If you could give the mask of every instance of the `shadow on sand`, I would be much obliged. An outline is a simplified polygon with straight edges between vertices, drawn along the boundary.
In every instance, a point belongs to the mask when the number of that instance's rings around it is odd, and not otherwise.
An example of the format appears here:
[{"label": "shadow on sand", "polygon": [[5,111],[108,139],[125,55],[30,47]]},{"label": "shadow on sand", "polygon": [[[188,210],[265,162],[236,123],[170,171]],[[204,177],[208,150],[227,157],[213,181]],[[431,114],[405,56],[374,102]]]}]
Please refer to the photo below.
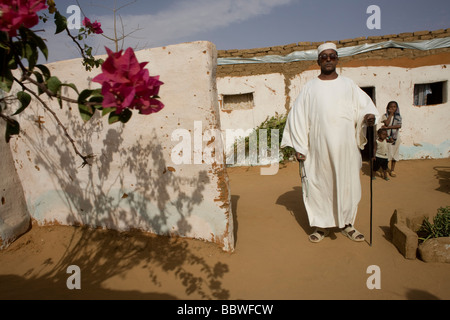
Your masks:
[{"label": "shadow on sand", "polygon": [[[84,154],[96,154],[92,165],[80,168],[79,161],[65,138],[61,128],[57,127],[59,134],[55,135],[44,128],[36,134],[24,134],[24,141],[35,156],[34,165],[48,172],[53,185],[52,198],[66,214],[65,224],[76,227],[69,229],[67,249],[58,261],[48,258],[41,269],[33,267],[23,276],[4,275],[0,277],[0,298],[49,299],[76,298],[78,293],[67,289],[66,282],[68,275],[65,270],[71,265],[77,265],[83,271],[81,297],[86,298],[119,299],[176,299],[170,294],[113,291],[101,287],[104,281],[136,267],[142,267],[153,284],[158,287],[161,283],[154,269],[158,268],[172,275],[184,286],[186,294],[206,299],[228,299],[230,295],[227,289],[222,288],[221,279],[228,271],[228,266],[220,262],[210,265],[199,255],[192,251],[182,239],[164,237],[172,234],[172,230],[167,230],[168,218],[176,221],[178,235],[187,234],[192,228],[187,219],[204,199],[203,192],[210,182],[207,170],[199,171],[198,175],[187,178],[174,174],[169,170],[164,156],[165,152],[151,123],[145,138],[137,136],[135,141],[123,141],[123,127],[116,126],[105,129],[100,119],[92,119],[91,125],[82,124],[76,116],[67,111],[66,115]],[[92,150],[92,139],[102,139],[101,150]],[[134,230],[135,226],[144,226],[158,237]],[[121,225],[128,232],[117,232],[111,229]],[[44,206],[38,210],[43,212],[53,208]],[[11,250],[18,250],[17,243],[11,246]],[[38,292],[35,288],[49,288]],[[181,188],[184,184],[191,188]],[[37,205],[45,204],[44,200]]]}]

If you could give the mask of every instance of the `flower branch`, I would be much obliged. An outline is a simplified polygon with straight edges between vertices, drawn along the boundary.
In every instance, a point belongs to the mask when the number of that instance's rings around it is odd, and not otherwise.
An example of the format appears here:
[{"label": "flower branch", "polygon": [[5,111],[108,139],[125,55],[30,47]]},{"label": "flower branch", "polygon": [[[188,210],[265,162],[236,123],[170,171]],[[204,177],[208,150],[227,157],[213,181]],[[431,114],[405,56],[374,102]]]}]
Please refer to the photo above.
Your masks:
[{"label": "flower branch", "polygon": [[[150,76],[149,71],[145,67],[148,62],[138,63],[133,49],[129,48],[125,51],[114,52],[106,48],[108,56],[105,62],[92,56],[92,48],[86,45],[82,46],[79,41],[85,39],[92,34],[96,35],[104,33],[98,21],[91,22],[87,17],[83,20],[84,27],[80,29],[77,36],[72,35],[67,25],[67,19],[56,9],[54,0],[47,0],[48,8],[45,0],[31,0],[27,1],[13,0],[0,0],[0,14],[2,18],[0,22],[0,92],[10,93],[15,83],[22,89],[14,95],[0,98],[0,119],[6,122],[6,129],[5,138],[8,143],[12,136],[20,134],[20,125],[16,117],[27,109],[33,99],[53,116],[64,135],[70,142],[76,154],[83,160],[82,167],[88,164],[93,155],[83,155],[78,149],[66,126],[60,120],[57,114],[40,95],[44,95],[51,99],[55,98],[63,109],[63,101],[77,104],[82,120],[89,121],[97,111],[103,116],[108,115],[108,124],[119,122],[125,123],[132,117],[132,110],[138,110],[139,114],[147,115],[160,111],[165,105],[158,99],[159,88],[164,83],[159,80],[159,76]],[[85,89],[81,91],[72,83],[64,83],[57,77],[52,75],[49,69],[44,65],[37,63],[40,53],[48,60],[48,49],[43,39],[30,29],[38,23],[39,19],[37,12],[47,8],[50,14],[54,14],[54,22],[56,26],[56,34],[65,31],[76,45],[81,54],[83,64],[88,72],[95,67],[101,67],[103,71],[92,80],[101,84],[101,89]],[[78,95],[75,99],[63,95],[61,89],[65,87],[69,87]],[[10,116],[5,114],[7,107],[19,101],[19,108]],[[129,35],[124,35],[120,38],[114,37],[115,45]],[[21,73],[20,79],[13,75],[13,71],[18,69]],[[48,21],[46,14],[43,21]],[[30,88],[30,84],[35,87]]]}]

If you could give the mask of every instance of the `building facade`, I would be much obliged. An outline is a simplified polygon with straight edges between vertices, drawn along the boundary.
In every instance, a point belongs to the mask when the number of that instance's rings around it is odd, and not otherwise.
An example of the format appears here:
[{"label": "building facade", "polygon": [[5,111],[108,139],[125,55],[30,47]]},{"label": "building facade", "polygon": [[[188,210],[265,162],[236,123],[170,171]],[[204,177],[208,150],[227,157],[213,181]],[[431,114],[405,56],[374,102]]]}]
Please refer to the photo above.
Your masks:
[{"label": "building facade", "polygon": [[[372,98],[381,114],[385,112],[388,102],[393,100],[398,102],[403,120],[401,131],[402,143],[400,149],[400,159],[445,158],[450,156],[450,104],[448,99],[450,68],[450,29],[433,30],[382,36],[364,37],[335,41],[340,57],[338,73],[353,79]],[[217,82],[222,130],[243,130],[247,132],[261,124],[268,117],[287,113],[305,83],[319,74],[321,70],[317,64],[317,48],[322,42],[300,42],[282,46],[242,50],[223,50],[218,52]],[[231,147],[232,141],[226,141],[227,149]]]}]

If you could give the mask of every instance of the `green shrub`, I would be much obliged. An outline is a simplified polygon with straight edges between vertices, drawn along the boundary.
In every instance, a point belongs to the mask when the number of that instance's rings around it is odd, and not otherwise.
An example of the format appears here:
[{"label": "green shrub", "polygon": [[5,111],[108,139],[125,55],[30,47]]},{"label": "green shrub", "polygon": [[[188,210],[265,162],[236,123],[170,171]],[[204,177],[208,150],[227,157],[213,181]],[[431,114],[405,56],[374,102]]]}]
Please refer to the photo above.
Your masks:
[{"label": "green shrub", "polygon": [[[271,140],[272,136],[271,129],[278,129],[279,145],[280,147],[284,129],[286,124],[287,114],[281,115],[280,116],[277,112],[276,115],[271,117],[267,117],[252,133],[256,133],[257,147],[259,151],[259,132],[262,128],[267,130],[267,142],[268,152],[270,153],[272,142]],[[280,163],[288,160],[295,154],[295,150],[289,146],[284,148],[280,148]],[[249,146],[249,137],[245,137],[245,148],[246,156],[248,156]],[[235,158],[237,153],[237,140],[234,145]]]},{"label": "green shrub", "polygon": [[437,211],[437,213],[433,220],[433,223],[430,222],[428,218],[429,217],[425,218],[420,228],[417,232],[420,240],[425,241],[431,238],[446,237],[450,237],[450,206],[446,207],[440,207]]}]

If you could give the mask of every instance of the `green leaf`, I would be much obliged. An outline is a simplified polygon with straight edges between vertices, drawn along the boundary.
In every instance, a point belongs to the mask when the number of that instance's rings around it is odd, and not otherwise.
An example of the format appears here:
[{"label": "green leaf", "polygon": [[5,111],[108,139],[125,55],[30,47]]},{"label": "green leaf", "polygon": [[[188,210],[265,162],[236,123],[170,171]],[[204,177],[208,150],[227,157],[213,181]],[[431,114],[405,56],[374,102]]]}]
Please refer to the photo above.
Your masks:
[{"label": "green leaf", "polygon": [[109,114],[108,123],[111,124],[118,122],[120,120],[120,116],[114,112],[113,112]]},{"label": "green leaf", "polygon": [[50,70],[44,65],[40,64],[37,64],[36,66],[42,73],[46,80],[48,80],[51,76]]},{"label": "green leaf", "polygon": [[120,120],[123,124],[124,123],[128,122],[132,115],[132,111],[129,109],[124,109],[120,115]]},{"label": "green leaf", "polygon": [[27,31],[33,40],[44,55],[47,61],[48,59],[48,49],[43,39],[35,34],[32,30],[28,29],[27,30]]},{"label": "green leaf", "polygon": [[[35,71],[33,73],[35,76],[38,83],[43,84],[44,82],[43,76],[39,72]],[[43,92],[43,90],[38,85],[38,95],[41,95]]]},{"label": "green leaf", "polygon": [[77,87],[76,88],[75,84],[71,83],[64,83],[60,85],[62,86],[66,86],[72,88],[78,95],[79,93]]},{"label": "green leaf", "polygon": [[47,80],[47,87],[52,93],[56,94],[58,91],[62,83],[61,82],[57,77],[53,76]]},{"label": "green leaf", "polygon": [[28,68],[31,72],[33,70],[37,62],[38,58],[38,53],[36,49],[37,48],[33,48],[33,51],[31,55],[29,56],[28,61],[29,63]]},{"label": "green leaf", "polygon": [[95,110],[92,107],[81,104],[79,104],[79,110],[82,120],[86,122],[90,120],[94,114]]},{"label": "green leaf", "polygon": [[20,132],[20,125],[16,120],[10,119],[7,122],[5,135],[6,143],[9,143],[11,136],[16,135],[18,135]]},{"label": "green leaf", "polygon": [[95,96],[99,96],[103,97],[102,92],[102,88],[97,88],[99,89],[93,89],[92,91],[92,95]]},{"label": "green leaf", "polygon": [[17,68],[17,63],[15,59],[13,58],[15,57],[11,57],[11,58],[8,63],[8,68],[12,70],[18,69]]},{"label": "green leaf", "polygon": [[0,89],[6,92],[10,92],[11,89],[13,84],[14,79],[10,69],[8,68],[4,68],[4,71],[0,70]]},{"label": "green leaf", "polygon": [[94,106],[94,108],[99,109],[101,110],[102,108],[103,96],[99,95],[93,95],[89,100],[90,103],[97,103]]},{"label": "green leaf", "polygon": [[104,62],[104,60],[102,59],[98,59],[94,61],[96,67],[97,67],[101,66]]},{"label": "green leaf", "polygon": [[104,116],[116,110],[116,108],[115,107],[112,107],[108,108],[102,109],[102,116]]},{"label": "green leaf", "polygon": [[21,91],[17,93],[17,97],[21,105],[21,107],[12,115],[16,115],[20,113],[26,109],[29,105],[31,101],[31,96],[27,93],[23,91]]},{"label": "green leaf", "polygon": [[9,50],[9,46],[7,44],[3,43],[3,40],[2,42],[0,38],[0,48],[2,49]]},{"label": "green leaf", "polygon": [[28,36],[27,29],[29,29],[23,26],[22,26],[17,30],[19,31],[20,39],[21,42],[26,43],[28,42]]},{"label": "green leaf", "polygon": [[24,47],[22,47],[22,55],[27,61],[28,59],[28,69],[31,71],[34,67],[36,64],[38,57],[37,49],[35,44],[31,42],[27,43],[26,43]]},{"label": "green leaf", "polygon": [[67,26],[67,21],[66,17],[65,17],[58,12],[60,11],[56,11],[55,14],[55,21],[56,29],[55,34],[57,34],[65,30]]},{"label": "green leaf", "polygon": [[79,104],[84,104],[87,99],[94,91],[95,90],[85,89],[79,94],[78,101]]}]

